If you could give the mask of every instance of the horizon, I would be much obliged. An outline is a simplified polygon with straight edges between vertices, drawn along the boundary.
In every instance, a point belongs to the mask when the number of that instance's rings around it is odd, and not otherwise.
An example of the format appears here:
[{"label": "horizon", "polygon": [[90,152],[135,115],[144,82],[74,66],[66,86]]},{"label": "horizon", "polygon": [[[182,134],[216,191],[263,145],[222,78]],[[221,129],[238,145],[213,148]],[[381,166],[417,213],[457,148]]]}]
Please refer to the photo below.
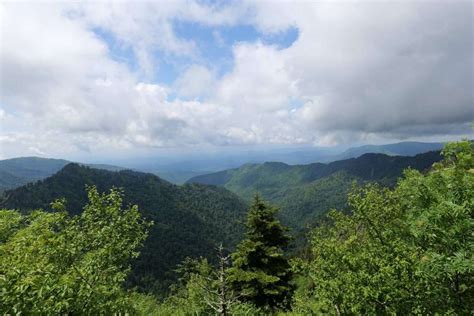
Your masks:
[{"label": "horizon", "polygon": [[28,156],[50,157],[90,163],[161,157],[171,160],[197,156],[241,155],[254,151],[290,150],[299,147],[307,149],[349,148],[369,144],[389,144],[407,141],[434,142],[474,138],[473,52],[472,1],[440,2],[316,2],[312,3],[183,1],[160,3],[138,2],[55,2],[51,3],[7,2],[0,3],[0,159]]},{"label": "horizon", "polygon": [[[370,150],[366,147],[385,147],[401,145],[402,148],[409,144],[424,145],[434,145],[443,144],[460,140],[452,139],[444,142],[433,142],[405,141],[393,143],[373,144],[363,144],[352,146],[343,146],[339,145],[335,146],[318,147],[310,146],[294,146],[280,147],[282,146],[268,147],[262,151],[260,147],[256,148],[245,147],[247,149],[238,151],[221,148],[212,152],[200,153],[191,152],[185,153],[181,152],[177,153],[164,152],[158,155],[125,157],[114,158],[116,159],[95,157],[89,160],[85,160],[63,157],[52,157],[36,155],[11,157],[9,158],[0,158],[1,161],[20,159],[38,159],[65,160],[71,163],[106,165],[144,172],[169,172],[174,175],[178,170],[185,171],[199,171],[212,172],[240,167],[246,164],[260,164],[270,162],[279,162],[291,165],[301,165],[315,163],[325,163],[359,157],[359,155],[351,156],[353,151],[362,150],[362,155],[371,153],[400,156],[413,156],[439,149],[417,149],[414,154],[392,154]],[[308,159],[298,162],[298,158],[294,162],[288,161],[289,154],[313,154],[314,159]],[[201,163],[205,166],[214,162],[224,164],[219,167],[204,170],[192,164]],[[343,154],[351,155],[344,158]],[[226,161],[228,165],[225,168]],[[267,159],[264,157],[272,157]]]}]

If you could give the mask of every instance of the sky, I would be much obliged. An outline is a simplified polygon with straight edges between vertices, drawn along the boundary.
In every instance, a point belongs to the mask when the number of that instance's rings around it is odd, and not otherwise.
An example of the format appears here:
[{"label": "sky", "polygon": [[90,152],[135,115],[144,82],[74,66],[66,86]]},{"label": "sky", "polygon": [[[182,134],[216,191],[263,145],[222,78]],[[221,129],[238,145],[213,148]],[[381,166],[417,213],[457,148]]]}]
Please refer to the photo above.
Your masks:
[{"label": "sky", "polygon": [[473,1],[187,1],[87,1],[83,2],[3,1],[0,5],[0,159],[19,156],[76,157],[110,156],[181,149],[197,152],[211,148],[232,148],[295,145],[328,146],[367,143],[387,143],[406,140],[441,141],[466,137],[473,138],[474,107],[473,84]]}]

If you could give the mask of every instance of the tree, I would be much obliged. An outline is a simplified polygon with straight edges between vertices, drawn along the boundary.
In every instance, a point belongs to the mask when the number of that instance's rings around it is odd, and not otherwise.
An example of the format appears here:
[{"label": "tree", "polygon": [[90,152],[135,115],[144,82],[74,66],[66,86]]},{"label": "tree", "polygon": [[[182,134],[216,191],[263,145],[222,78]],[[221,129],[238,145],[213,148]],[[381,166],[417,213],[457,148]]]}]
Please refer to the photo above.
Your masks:
[{"label": "tree", "polygon": [[312,234],[312,258],[306,265],[306,274],[312,281],[306,290],[297,293],[295,310],[300,313],[347,314],[470,314],[474,301],[474,259],[473,255],[474,241],[472,230],[474,223],[474,149],[472,142],[465,141],[447,145],[443,151],[444,160],[434,165],[431,171],[423,173],[413,170],[406,170],[404,176],[393,190],[371,184],[361,188],[355,187],[349,196],[349,202],[352,214],[348,216],[336,211],[330,214],[333,223],[314,230]]},{"label": "tree", "polygon": [[274,217],[279,209],[267,205],[256,195],[252,204],[249,209],[246,224],[246,238],[239,243],[236,250],[232,255],[232,266],[229,270],[229,279],[233,288],[241,297],[242,301],[252,303],[256,306],[271,309],[288,307],[292,292],[290,264],[284,254],[284,248],[288,246],[290,239],[286,234],[287,229]]},{"label": "tree", "polygon": [[63,201],[57,201],[53,203],[54,212],[35,211],[28,215],[23,215],[16,211],[8,210],[0,210],[0,314],[108,314],[134,312],[134,305],[129,292],[124,289],[123,285],[130,268],[130,260],[138,256],[138,250],[147,236],[148,223],[141,218],[136,205],[122,210],[122,191],[114,189],[108,194],[99,194],[94,186],[88,190],[89,201],[81,215],[69,218]]},{"label": "tree", "polygon": [[205,258],[195,259],[188,257],[181,263],[175,271],[179,274],[179,282],[171,287],[172,294],[165,299],[163,303],[159,306],[158,315],[202,315],[209,315],[213,314],[220,315],[256,315],[261,311],[249,304],[241,304],[238,300],[239,296],[233,291],[229,284],[228,268],[229,264],[230,256],[225,254],[223,246],[221,245],[217,247],[217,267],[213,267]]},{"label": "tree", "polygon": [[229,282],[228,270],[230,257],[229,255],[224,254],[224,249],[221,243],[217,248],[218,265],[217,270],[213,271],[210,276],[205,279],[206,282],[201,283],[204,290],[204,299],[207,305],[219,315],[225,316],[230,315],[233,306],[238,303],[238,297],[230,287]]}]

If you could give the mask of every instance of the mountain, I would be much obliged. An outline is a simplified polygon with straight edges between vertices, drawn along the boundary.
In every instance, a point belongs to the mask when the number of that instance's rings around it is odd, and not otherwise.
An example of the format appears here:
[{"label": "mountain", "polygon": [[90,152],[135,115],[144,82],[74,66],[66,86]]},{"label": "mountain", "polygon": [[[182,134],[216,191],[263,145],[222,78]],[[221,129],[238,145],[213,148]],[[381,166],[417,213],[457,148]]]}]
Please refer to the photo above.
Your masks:
[{"label": "mountain", "polygon": [[232,248],[241,237],[242,229],[238,222],[245,217],[246,203],[234,194],[223,188],[199,184],[174,185],[154,175],[127,170],[115,172],[90,168],[76,164],[68,164],[56,174],[48,178],[5,192],[0,208],[15,209],[26,211],[41,208],[50,211],[50,202],[62,197],[66,198],[68,212],[73,215],[80,213],[87,200],[85,185],[96,185],[99,191],[105,191],[113,187],[122,187],[125,193],[124,204],[137,204],[143,215],[154,223],[140,256],[134,264],[129,284],[158,293],[164,293],[173,279],[173,269],[186,257],[207,256],[214,259],[216,245],[222,241],[226,247]]},{"label": "mountain", "polygon": [[[131,160],[119,160],[113,163],[126,166],[126,168],[105,164],[83,164],[94,168],[115,171],[130,169],[152,173],[175,184],[181,184],[194,177],[225,169],[236,168],[242,165],[250,163],[258,164],[267,161],[274,161],[289,164],[307,164],[313,162],[328,162],[358,157],[366,153],[383,153],[389,155],[397,155],[406,156],[443,148],[441,143],[402,142],[401,143],[382,145],[368,145],[350,148],[344,151],[345,147],[331,147],[293,146],[278,148],[249,148],[236,151],[190,153],[174,156],[167,156],[151,158],[135,158]],[[30,182],[38,181],[52,175],[71,162],[67,160],[35,157],[21,157],[12,159],[0,160],[0,193],[6,190],[15,188]]]},{"label": "mountain", "polygon": [[[52,175],[57,172],[65,166],[70,163],[70,161],[62,159],[43,158],[37,157],[21,157],[12,159],[0,160],[0,193],[6,190],[15,188],[30,182],[32,182],[44,179]],[[89,166],[100,169],[115,171],[124,170],[124,168],[102,164],[87,164]]]},{"label": "mountain", "polygon": [[213,171],[203,171],[187,170],[183,168],[182,169],[176,170],[165,171],[145,170],[147,172],[152,173],[172,183],[177,184],[183,184],[189,179],[193,177],[209,173]]},{"label": "mountain", "polygon": [[352,158],[356,158],[364,154],[369,153],[380,153],[392,156],[398,155],[403,156],[411,156],[431,151],[437,151],[442,149],[444,145],[443,143],[435,143],[413,142],[402,142],[398,143],[381,145],[366,145],[357,147],[353,147],[348,149],[342,153],[331,157],[334,160],[340,160]]},{"label": "mountain", "polygon": [[315,163],[304,165],[289,165],[279,162],[268,162],[261,164],[246,164],[241,167],[192,178],[187,182],[215,185],[225,187],[248,201],[257,191],[265,199],[281,207],[281,219],[293,228],[299,230],[307,225],[311,225],[317,217],[332,208],[341,209],[345,207],[347,193],[350,189],[353,182],[364,183],[372,181],[391,186],[395,184],[398,177],[402,175],[403,170],[409,167],[419,170],[426,170],[435,162],[439,161],[441,157],[439,152],[428,152],[411,157],[399,156],[390,156],[383,154],[365,154],[359,157],[328,163]]},{"label": "mountain", "polygon": [[245,164],[260,164],[268,161],[281,162],[292,165],[299,164],[308,164],[316,162],[322,162],[326,163],[334,161],[355,158],[367,153],[383,153],[389,155],[411,156],[417,154],[442,149],[443,143],[403,142],[383,145],[367,145],[349,148],[347,146],[317,147],[308,145],[294,146],[274,146],[244,147],[215,150],[210,149],[193,152],[179,153],[157,156],[138,157],[115,161],[119,165],[123,165],[133,169],[153,173],[173,183],[180,184],[196,176],[239,167]]}]

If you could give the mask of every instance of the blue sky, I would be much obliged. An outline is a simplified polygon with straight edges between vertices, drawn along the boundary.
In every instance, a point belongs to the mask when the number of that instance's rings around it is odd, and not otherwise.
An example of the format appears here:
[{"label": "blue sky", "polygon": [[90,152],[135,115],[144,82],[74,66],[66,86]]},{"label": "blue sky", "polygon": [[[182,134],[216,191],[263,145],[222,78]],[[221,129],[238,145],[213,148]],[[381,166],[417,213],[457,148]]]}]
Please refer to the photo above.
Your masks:
[{"label": "blue sky", "polygon": [[[251,43],[259,42],[281,49],[285,49],[291,46],[298,38],[298,29],[294,26],[275,33],[266,34],[259,31],[252,25],[239,25],[215,27],[192,22],[176,20],[172,22],[172,27],[177,37],[195,43],[197,50],[197,56],[180,56],[170,55],[165,52],[158,50],[153,51],[153,57],[157,62],[156,72],[151,79],[155,83],[170,85],[177,79],[183,70],[197,62],[213,70],[218,77],[222,77],[233,69],[233,45],[246,42]],[[131,72],[139,72],[139,66],[132,47],[124,43],[110,32],[102,28],[93,28],[92,31],[102,40],[106,43],[109,49],[111,58],[121,63],[126,63]],[[145,80],[150,78],[140,78]]]}]

